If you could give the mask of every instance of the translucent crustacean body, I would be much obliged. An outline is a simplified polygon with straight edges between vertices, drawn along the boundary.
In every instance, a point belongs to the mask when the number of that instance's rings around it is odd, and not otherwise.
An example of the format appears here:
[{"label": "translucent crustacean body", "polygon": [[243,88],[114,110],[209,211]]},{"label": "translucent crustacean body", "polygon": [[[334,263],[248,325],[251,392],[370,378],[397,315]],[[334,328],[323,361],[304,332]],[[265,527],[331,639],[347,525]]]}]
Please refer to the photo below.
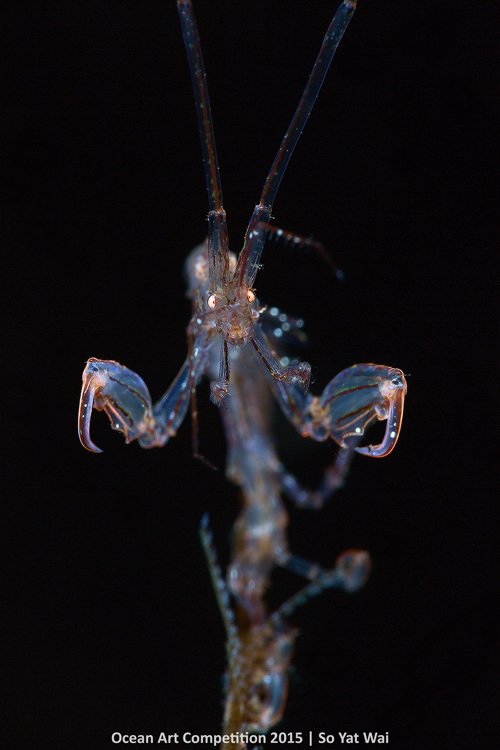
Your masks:
[{"label": "translucent crustacean body", "polygon": [[[288,669],[291,661],[297,630],[287,624],[286,620],[294,610],[327,588],[337,588],[350,592],[357,591],[365,582],[370,572],[370,558],[367,552],[360,550],[346,550],[338,558],[332,571],[316,570],[314,579],[271,615],[266,615],[264,608],[249,611],[239,604],[235,611],[231,608],[229,589],[221,574],[213,547],[207,516],[202,519],[200,532],[215,590],[226,630],[227,650],[226,698],[223,725],[223,735],[236,737],[245,732],[266,732],[282,719],[288,692]],[[226,750],[245,747],[245,743],[237,739],[222,744]]]},{"label": "translucent crustacean body", "polygon": [[[284,620],[298,605],[325,588],[336,587],[353,592],[362,585],[369,572],[369,556],[365,551],[349,550],[341,555],[331,572],[295,556],[288,548],[286,530],[288,521],[283,494],[302,507],[319,508],[342,483],[355,452],[378,458],[390,454],[400,433],[407,384],[401,369],[371,363],[354,365],[335,376],[319,396],[309,393],[310,364],[280,356],[273,315],[258,300],[254,284],[267,235],[287,235],[269,224],[273,202],[290,158],[311,111],[340,40],[355,9],[355,0],[344,0],[334,16],[301,99],[272,166],[246,232],[240,255],[230,252],[201,46],[190,0],[176,0],[192,78],[209,200],[208,239],[189,254],[186,267],[192,314],[187,330],[188,352],[180,371],[163,396],[154,405],[145,382],[134,372],[112,360],[89,358],[84,371],[78,421],[79,438],[86,450],[100,452],[89,435],[92,409],[105,410],[113,428],[122,432],[127,443],[137,440],[143,448],[162,447],[174,436],[191,407],[194,453],[198,456],[196,389],[202,377],[210,378],[212,400],[221,410],[228,446],[227,477],[242,489],[243,507],[235,525],[232,555],[225,583],[217,564],[206,520],[202,528],[202,538],[226,627],[228,642],[227,694],[224,726],[229,732],[250,729],[266,731],[282,717],[287,691],[287,674],[296,633]],[[306,490],[284,469],[275,450],[270,419],[270,403],[273,397],[300,436],[322,442],[330,437],[339,448],[317,491]],[[282,566],[310,580],[303,590],[271,615],[266,612],[265,595],[274,566]],[[386,421],[385,434],[379,445],[361,446],[367,428],[377,420]],[[299,334],[299,326],[291,320],[287,323],[289,335]]]}]

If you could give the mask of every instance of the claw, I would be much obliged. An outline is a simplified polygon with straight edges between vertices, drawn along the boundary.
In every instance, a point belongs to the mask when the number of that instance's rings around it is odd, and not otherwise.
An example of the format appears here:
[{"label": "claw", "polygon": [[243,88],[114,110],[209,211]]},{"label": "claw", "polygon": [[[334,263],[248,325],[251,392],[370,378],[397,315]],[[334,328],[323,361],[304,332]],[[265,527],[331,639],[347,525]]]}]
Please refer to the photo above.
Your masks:
[{"label": "claw", "polygon": [[387,420],[385,435],[380,444],[354,448],[358,453],[378,458],[386,456],[395,448],[401,427],[405,394],[407,387],[403,372],[399,369],[373,364],[362,364],[353,366],[338,374],[325,389],[321,398],[313,399],[308,407],[312,420],[307,426],[310,434],[317,434],[319,439],[323,436],[329,435],[343,448],[351,446],[362,438],[368,426],[375,420]]},{"label": "claw", "polygon": [[113,429],[123,432],[127,443],[137,439],[145,448],[158,444],[158,438],[149,392],[143,380],[134,372],[114,361],[89,358],[82,377],[83,383],[80,400],[78,420],[78,432],[80,441],[84,448],[92,452],[102,452],[93,442],[90,436],[90,425],[92,409],[104,410],[109,418]]},{"label": "claw", "polygon": [[79,404],[78,421],[78,433],[81,444],[86,450],[96,453],[102,453],[101,449],[95,445],[90,436],[90,424],[96,389],[97,386],[95,377],[89,366],[90,360],[83,373],[83,382]]},{"label": "claw", "polygon": [[377,411],[377,419],[387,419],[384,437],[380,444],[354,448],[358,453],[377,458],[385,457],[391,453],[397,442],[401,428],[404,408],[404,400],[407,389],[406,382],[403,373],[399,370],[393,369],[391,373],[390,379],[385,380],[379,387],[380,393],[384,398],[385,402],[382,408]]}]

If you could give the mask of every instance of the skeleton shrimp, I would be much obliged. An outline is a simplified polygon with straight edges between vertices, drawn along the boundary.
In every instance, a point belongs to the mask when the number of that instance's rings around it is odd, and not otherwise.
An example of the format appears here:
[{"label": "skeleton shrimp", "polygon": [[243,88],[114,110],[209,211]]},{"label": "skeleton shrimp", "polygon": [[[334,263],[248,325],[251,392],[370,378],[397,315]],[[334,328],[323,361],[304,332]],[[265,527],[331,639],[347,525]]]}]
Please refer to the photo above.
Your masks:
[{"label": "skeleton shrimp", "polygon": [[[227,477],[242,489],[244,507],[235,525],[234,549],[225,584],[218,568],[206,523],[201,532],[228,635],[228,686],[224,724],[233,731],[245,727],[267,730],[281,718],[286,698],[287,673],[296,633],[284,620],[296,606],[325,588],[336,586],[353,592],[365,581],[370,563],[366,552],[354,550],[343,553],[330,573],[290,553],[286,538],[287,515],[281,498],[284,493],[301,506],[319,508],[343,481],[355,452],[376,458],[385,457],[394,449],[401,429],[406,383],[402,370],[372,363],[354,365],[335,376],[318,397],[309,392],[311,366],[306,362],[280,358],[274,315],[258,300],[255,282],[267,236],[288,234],[270,224],[273,202],[292,154],[313,107],[335,53],[355,9],[355,0],[343,0],[330,24],[302,96],[267,177],[259,201],[252,214],[239,256],[230,251],[205,71],[191,0],[176,0],[191,74],[208,195],[208,236],[206,242],[193,250],[186,262],[189,295],[193,313],[187,328],[188,354],[177,376],[155,405],[143,380],[134,372],[113,360],[90,358],[84,370],[77,429],[81,443],[88,451],[101,452],[89,436],[92,410],[105,411],[114,429],[123,433],[127,443],[137,440],[143,448],[162,447],[174,436],[191,407],[194,455],[198,456],[196,388],[204,376],[210,379],[211,399],[221,409],[228,445]],[[302,437],[320,441],[332,439],[338,446],[337,455],[316,492],[304,489],[282,466],[274,448],[269,417],[271,395],[275,398],[286,418]],[[263,601],[272,569],[279,564],[309,579],[304,590],[270,616]],[[380,445],[360,445],[368,427],[377,420],[387,421]],[[291,335],[299,331],[293,320],[288,325]],[[230,596],[235,599],[236,609],[230,609]]]}]

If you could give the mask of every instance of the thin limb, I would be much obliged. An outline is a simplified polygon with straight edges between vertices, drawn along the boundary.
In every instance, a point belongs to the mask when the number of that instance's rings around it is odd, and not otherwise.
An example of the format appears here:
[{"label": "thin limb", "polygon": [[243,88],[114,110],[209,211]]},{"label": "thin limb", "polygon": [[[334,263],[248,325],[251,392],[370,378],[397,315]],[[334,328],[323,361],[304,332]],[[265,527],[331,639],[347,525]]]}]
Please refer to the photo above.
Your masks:
[{"label": "thin limb", "polygon": [[219,380],[211,382],[210,386],[211,392],[211,399],[216,405],[220,405],[229,392],[230,374],[230,370],[228,344],[226,340],[223,340],[221,354],[219,372]]},{"label": "thin limb", "polygon": [[288,246],[301,247],[311,249],[318,254],[325,263],[330,266],[339,281],[344,281],[344,273],[336,264],[322,243],[311,238],[305,237],[277,227],[268,223],[262,222],[255,228],[265,231],[266,238],[272,237]]},{"label": "thin limb", "polygon": [[[196,375],[194,371],[191,371],[189,377],[190,408],[191,418],[192,442],[192,447],[193,457],[201,462],[210,469],[215,471],[218,469],[199,452],[199,424],[196,385],[197,387]],[[191,360],[193,349],[193,336],[188,333],[188,360]]]},{"label": "thin limb", "polygon": [[340,554],[336,561],[335,567],[331,570],[326,570],[318,566],[314,566],[317,574],[308,584],[280,606],[273,614],[270,619],[275,622],[279,622],[283,617],[288,617],[297,609],[329,588],[337,588],[352,593],[360,589],[366,582],[370,574],[371,562],[369,553],[363,550],[349,549]]},{"label": "thin limb", "polygon": [[251,344],[256,352],[260,361],[276,382],[289,384],[293,388],[298,385],[305,394],[309,387],[311,370],[311,366],[306,362],[299,362],[285,366],[281,364],[276,354],[270,346],[262,330],[255,329],[254,336],[249,339]]},{"label": "thin limb", "polygon": [[334,493],[344,485],[345,478],[349,470],[359,440],[352,440],[346,447],[340,448],[332,464],[326,468],[321,482],[316,490],[312,490],[302,487],[294,476],[284,471],[281,478],[283,489],[289,498],[299,507],[310,509],[320,509],[328,502]]},{"label": "thin limb", "polygon": [[322,573],[322,569],[320,565],[310,561],[291,553],[287,553],[276,561],[279,566],[294,574],[311,581],[315,580]]},{"label": "thin limb", "polygon": [[174,435],[182,422],[190,404],[192,391],[199,382],[205,371],[208,363],[208,354],[213,342],[203,330],[191,341],[189,338],[188,355],[184,364],[173,383],[165,393],[154,406],[154,415],[157,422],[162,425],[165,432],[170,436]]},{"label": "thin limb", "polygon": [[208,196],[209,212],[208,249],[210,288],[214,291],[225,282],[228,272],[228,247],[226,217],[223,207],[222,191],[208,90],[200,40],[191,0],[177,0],[177,7],[187,54],[194,96]]}]

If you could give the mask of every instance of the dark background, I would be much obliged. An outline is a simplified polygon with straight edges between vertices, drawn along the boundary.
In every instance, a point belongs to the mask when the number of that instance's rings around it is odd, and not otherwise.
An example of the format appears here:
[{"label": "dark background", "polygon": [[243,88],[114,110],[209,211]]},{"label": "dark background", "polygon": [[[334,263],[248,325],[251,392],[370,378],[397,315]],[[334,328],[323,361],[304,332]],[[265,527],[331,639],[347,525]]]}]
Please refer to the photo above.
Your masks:
[{"label": "dark background", "polygon": [[[224,443],[217,413],[201,388],[201,446],[220,471],[212,472],[191,457],[189,421],[162,451],[143,451],[110,431],[105,416],[94,415],[93,437],[105,454],[92,456],[79,446],[75,424],[81,372],[88,356],[114,358],[142,374],[156,399],[171,381],[185,356],[185,328],[189,315],[181,271],[187,252],[205,236],[206,198],[190,83],[174,2],[17,3],[8,23],[0,141],[6,212],[7,303],[2,327],[9,337],[3,421],[8,490],[4,493],[7,605],[5,690],[9,703],[3,748],[108,748],[112,732],[217,732],[220,724],[225,639],[196,532],[201,514],[210,512],[221,559],[227,561],[230,528],[238,509],[237,490],[223,478]],[[306,319],[316,393],[344,366],[372,361],[400,367],[410,375],[403,437],[387,461],[356,460],[345,489],[319,514],[291,510],[290,544],[297,553],[330,566],[345,547],[366,547],[373,554],[374,570],[366,590],[353,597],[329,592],[292,618],[300,628],[284,730],[390,731],[391,749],[492,748],[494,709],[493,653],[494,631],[493,391],[496,384],[493,269],[493,38],[499,21],[492,4],[364,1],[351,24],[275,203],[276,225],[322,240],[347,275],[341,287],[313,253],[269,246],[257,284],[260,298]],[[195,4],[207,68],[233,250],[239,250],[245,226],[311,66],[336,2],[217,2]],[[306,484],[315,485],[333,446],[303,445],[278,423],[279,453]],[[274,605],[296,589],[299,582],[283,574],[276,577]]]}]

